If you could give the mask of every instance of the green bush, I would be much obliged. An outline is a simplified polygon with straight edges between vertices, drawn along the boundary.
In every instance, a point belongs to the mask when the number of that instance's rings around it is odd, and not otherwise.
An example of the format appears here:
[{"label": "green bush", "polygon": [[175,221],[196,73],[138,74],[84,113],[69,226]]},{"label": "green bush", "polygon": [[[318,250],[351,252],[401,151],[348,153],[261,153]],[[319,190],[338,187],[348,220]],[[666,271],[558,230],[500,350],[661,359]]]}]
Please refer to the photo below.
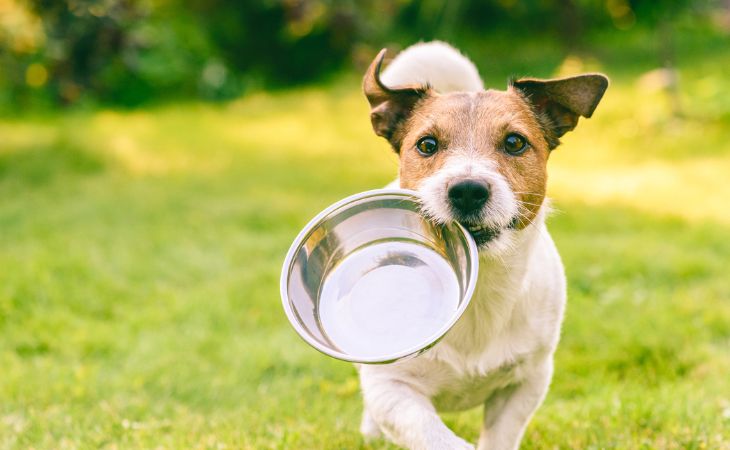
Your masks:
[{"label": "green bush", "polygon": [[[334,0],[199,0],[11,0],[0,14],[0,61],[4,70],[0,77],[0,106],[16,108],[42,103],[63,104],[90,102],[134,106],[155,99],[197,97],[220,100],[238,95],[250,87],[286,86],[314,81],[351,64],[353,60],[362,64],[378,48],[393,42],[404,45],[420,40],[439,38],[459,42],[488,40],[491,35],[511,36],[504,45],[517,47],[525,36],[544,36],[551,44],[580,51],[587,31],[625,29],[638,25],[660,28],[665,41],[671,41],[666,24],[687,12],[702,13],[719,8],[716,0],[690,0],[651,2],[647,0],[527,0],[523,2],[492,0],[435,1]],[[669,43],[662,52],[672,52]]]}]

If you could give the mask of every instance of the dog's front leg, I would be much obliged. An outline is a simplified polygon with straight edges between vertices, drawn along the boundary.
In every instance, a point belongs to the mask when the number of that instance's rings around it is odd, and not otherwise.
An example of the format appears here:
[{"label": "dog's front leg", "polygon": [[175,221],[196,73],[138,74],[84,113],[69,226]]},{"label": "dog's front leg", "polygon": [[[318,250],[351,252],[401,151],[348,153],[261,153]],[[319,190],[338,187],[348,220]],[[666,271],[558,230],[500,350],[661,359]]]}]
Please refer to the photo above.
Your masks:
[{"label": "dog's front leg", "polygon": [[485,403],[484,419],[477,450],[514,450],[518,449],[528,422],[545,397],[552,377],[552,360],[544,362],[542,367],[530,375],[530,377],[517,386],[511,386],[495,393]]},{"label": "dog's front leg", "polygon": [[406,382],[376,375],[370,377],[366,369],[360,372],[362,390],[366,412],[377,424],[386,436],[395,443],[406,448],[414,450],[473,450],[474,446],[455,435],[440,419],[429,399]]}]

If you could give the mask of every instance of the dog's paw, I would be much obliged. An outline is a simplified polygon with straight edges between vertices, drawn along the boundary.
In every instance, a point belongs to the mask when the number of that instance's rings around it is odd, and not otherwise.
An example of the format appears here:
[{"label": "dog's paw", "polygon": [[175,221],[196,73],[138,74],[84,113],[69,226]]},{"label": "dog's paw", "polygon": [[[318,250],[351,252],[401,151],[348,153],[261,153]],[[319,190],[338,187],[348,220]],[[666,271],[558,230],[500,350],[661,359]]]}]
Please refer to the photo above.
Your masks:
[{"label": "dog's paw", "polygon": [[383,437],[383,434],[378,424],[372,418],[369,413],[365,412],[360,427],[360,431],[365,440],[368,441],[376,439]]},{"label": "dog's paw", "polygon": [[448,439],[444,438],[435,440],[429,444],[427,448],[430,450],[474,450],[476,446],[456,436],[449,436]]}]

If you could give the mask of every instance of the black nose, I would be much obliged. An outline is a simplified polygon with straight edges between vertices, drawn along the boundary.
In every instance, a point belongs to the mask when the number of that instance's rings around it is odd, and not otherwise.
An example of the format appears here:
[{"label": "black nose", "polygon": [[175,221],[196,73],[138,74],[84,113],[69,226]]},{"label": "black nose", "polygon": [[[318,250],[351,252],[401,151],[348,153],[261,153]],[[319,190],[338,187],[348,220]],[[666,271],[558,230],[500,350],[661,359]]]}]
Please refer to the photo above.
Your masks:
[{"label": "black nose", "polygon": [[460,213],[465,215],[477,212],[482,208],[489,198],[489,190],[487,184],[473,180],[466,180],[457,183],[450,187],[448,191],[448,196],[453,207]]}]

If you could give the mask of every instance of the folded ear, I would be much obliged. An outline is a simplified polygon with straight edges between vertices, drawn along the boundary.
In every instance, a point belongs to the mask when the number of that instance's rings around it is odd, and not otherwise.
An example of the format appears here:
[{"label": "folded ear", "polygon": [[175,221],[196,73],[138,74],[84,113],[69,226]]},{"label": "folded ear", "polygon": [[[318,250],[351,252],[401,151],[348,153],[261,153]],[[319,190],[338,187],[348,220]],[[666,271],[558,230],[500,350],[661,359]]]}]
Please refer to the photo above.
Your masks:
[{"label": "folded ear", "polygon": [[559,144],[558,138],[567,132],[573,130],[577,124],[579,116],[590,118],[596,108],[608,86],[608,78],[601,74],[584,74],[572,77],[546,80],[528,78],[512,81],[512,86],[523,94],[532,105],[542,120],[548,134],[548,139],[551,149]]},{"label": "folded ear", "polygon": [[402,126],[409,117],[416,103],[430,94],[429,86],[413,85],[390,88],[384,85],[380,79],[380,71],[387,49],[382,49],[373,61],[365,74],[363,82],[363,89],[370,105],[371,111],[370,115],[373,128],[376,134],[385,138],[390,142],[396,152],[399,152],[402,138]]}]

